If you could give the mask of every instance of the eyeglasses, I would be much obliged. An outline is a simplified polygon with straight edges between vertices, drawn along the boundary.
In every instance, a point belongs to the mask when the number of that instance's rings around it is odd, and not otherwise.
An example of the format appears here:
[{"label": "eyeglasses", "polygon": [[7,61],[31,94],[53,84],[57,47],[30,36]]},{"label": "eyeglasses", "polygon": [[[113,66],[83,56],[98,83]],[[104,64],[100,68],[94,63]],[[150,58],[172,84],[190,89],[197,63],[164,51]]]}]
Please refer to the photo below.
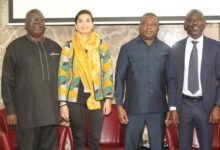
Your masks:
[{"label": "eyeglasses", "polygon": [[40,23],[44,22],[44,18],[40,17],[31,17],[27,19],[30,23]]}]

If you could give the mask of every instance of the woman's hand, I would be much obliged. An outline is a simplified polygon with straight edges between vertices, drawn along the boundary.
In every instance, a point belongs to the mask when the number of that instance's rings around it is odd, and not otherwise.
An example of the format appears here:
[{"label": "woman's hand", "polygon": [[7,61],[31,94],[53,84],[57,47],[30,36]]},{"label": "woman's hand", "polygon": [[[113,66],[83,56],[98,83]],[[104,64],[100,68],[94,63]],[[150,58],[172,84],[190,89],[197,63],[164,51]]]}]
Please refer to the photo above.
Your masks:
[{"label": "woman's hand", "polygon": [[69,110],[67,105],[64,105],[60,107],[60,115],[63,120],[68,121],[69,121]]},{"label": "woman's hand", "polygon": [[112,100],[110,99],[106,99],[104,103],[103,110],[103,114],[105,115],[109,115],[111,111],[112,107],[111,109],[112,106],[111,105]]}]

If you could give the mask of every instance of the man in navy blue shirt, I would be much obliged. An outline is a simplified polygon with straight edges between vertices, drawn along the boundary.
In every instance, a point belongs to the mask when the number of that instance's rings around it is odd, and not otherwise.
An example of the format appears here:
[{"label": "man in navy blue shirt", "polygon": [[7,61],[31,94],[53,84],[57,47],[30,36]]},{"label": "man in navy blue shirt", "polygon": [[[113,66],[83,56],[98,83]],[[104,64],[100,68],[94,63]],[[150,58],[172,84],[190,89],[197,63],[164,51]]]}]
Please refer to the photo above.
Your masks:
[{"label": "man in navy blue shirt", "polygon": [[[167,60],[169,55],[170,47],[162,41],[157,38],[157,34],[159,30],[159,21],[157,16],[152,13],[146,13],[140,18],[139,32],[139,36],[125,44],[121,48],[117,62],[115,82],[115,93],[116,103],[118,107],[118,116],[121,123],[126,125],[126,129],[125,150],[137,150],[142,136],[143,129],[147,124],[150,145],[152,150],[162,150],[164,137],[166,113],[168,109],[166,97],[166,72]],[[169,114],[168,112],[167,118],[169,118]]]}]

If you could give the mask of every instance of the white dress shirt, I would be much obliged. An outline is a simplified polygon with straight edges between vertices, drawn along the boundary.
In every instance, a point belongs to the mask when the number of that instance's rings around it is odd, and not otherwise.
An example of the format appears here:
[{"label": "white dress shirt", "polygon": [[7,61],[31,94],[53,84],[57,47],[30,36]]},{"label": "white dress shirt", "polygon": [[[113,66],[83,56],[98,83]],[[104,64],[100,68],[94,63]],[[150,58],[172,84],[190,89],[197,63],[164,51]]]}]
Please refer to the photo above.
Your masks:
[{"label": "white dress shirt", "polygon": [[[201,96],[202,96],[202,92],[201,79],[201,66],[203,50],[203,42],[204,36],[199,37],[201,38],[196,39],[196,40],[190,37],[187,38],[185,50],[184,68],[184,72],[183,87],[182,93],[188,96],[194,97]],[[196,44],[198,55],[198,72],[199,86],[199,90],[193,94],[188,89],[188,73],[190,57],[193,48],[193,44],[192,41],[198,41],[198,43]],[[176,110],[176,108],[175,106],[171,106],[170,108],[171,112],[172,110]]]},{"label": "white dress shirt", "polygon": [[[183,89],[182,93],[188,96],[194,97],[198,96],[202,96],[201,78],[201,64],[202,60],[203,46],[203,36],[199,37],[201,38],[195,40],[190,37],[189,36],[186,43],[185,56],[184,72]],[[198,43],[196,45],[198,52],[198,72],[199,86],[199,90],[193,94],[194,93],[191,93],[188,89],[188,73],[190,57],[193,47],[193,45],[192,41],[198,41]]]}]

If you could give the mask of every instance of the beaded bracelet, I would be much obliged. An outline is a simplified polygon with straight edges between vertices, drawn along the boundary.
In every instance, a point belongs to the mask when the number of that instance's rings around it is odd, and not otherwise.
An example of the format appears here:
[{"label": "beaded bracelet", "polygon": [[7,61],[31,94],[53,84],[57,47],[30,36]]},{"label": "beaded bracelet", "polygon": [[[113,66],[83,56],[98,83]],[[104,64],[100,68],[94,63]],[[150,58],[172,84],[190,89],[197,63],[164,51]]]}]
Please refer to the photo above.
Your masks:
[{"label": "beaded bracelet", "polygon": [[64,104],[60,104],[59,107],[66,106],[68,104],[66,103],[62,103]]}]

